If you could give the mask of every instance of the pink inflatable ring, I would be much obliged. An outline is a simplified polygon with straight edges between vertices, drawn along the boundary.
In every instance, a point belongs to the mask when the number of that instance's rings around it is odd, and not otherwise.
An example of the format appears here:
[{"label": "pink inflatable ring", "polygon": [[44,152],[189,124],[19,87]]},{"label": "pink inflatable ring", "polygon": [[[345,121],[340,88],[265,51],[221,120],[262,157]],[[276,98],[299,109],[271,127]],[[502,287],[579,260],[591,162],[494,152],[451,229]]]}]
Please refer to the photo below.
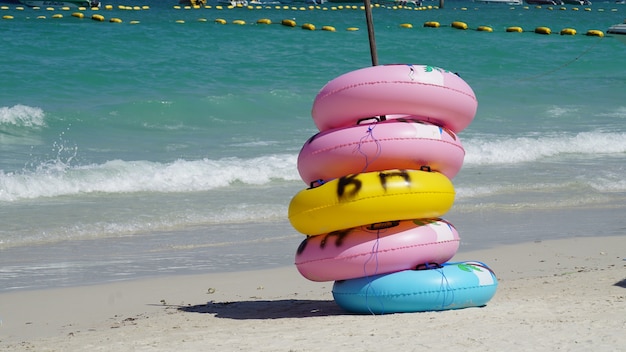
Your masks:
[{"label": "pink inflatable ring", "polygon": [[397,119],[378,123],[334,129],[319,133],[309,139],[300,151],[298,159],[298,170],[303,181],[309,184],[319,181],[326,182],[350,174],[374,171],[381,171],[394,168],[419,170],[426,167],[443,174],[452,179],[462,167],[465,152],[458,137],[454,132],[438,126],[413,120]]},{"label": "pink inflatable ring", "polygon": [[456,74],[433,66],[402,64],[367,67],[344,74],[328,82],[316,96],[312,110],[312,115],[314,122],[320,131],[357,124],[361,121],[389,119],[410,116],[445,127],[457,133],[466,128],[472,122],[477,110],[477,101],[474,93],[470,86]]},{"label": "pink inflatable ring", "polygon": [[441,264],[451,259],[456,253],[459,247],[459,234],[452,225],[442,219],[419,219],[415,220],[396,221],[336,231],[331,233],[309,237],[302,242],[298,249],[295,259],[295,263],[300,273],[306,278],[313,281],[329,281],[350,279],[411,269],[415,269],[418,265],[431,264]]}]

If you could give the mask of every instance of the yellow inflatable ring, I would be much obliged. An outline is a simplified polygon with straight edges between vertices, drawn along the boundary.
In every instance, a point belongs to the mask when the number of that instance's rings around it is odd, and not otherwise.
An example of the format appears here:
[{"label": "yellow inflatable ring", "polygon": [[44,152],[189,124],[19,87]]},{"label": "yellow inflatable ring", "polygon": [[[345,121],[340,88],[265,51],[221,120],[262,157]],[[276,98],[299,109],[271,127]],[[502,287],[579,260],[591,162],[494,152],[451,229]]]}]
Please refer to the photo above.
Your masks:
[{"label": "yellow inflatable ring", "polygon": [[446,213],[453,205],[455,194],[451,181],[439,172],[393,169],[380,172],[372,172],[348,175],[328,182],[320,186],[303,190],[294,196],[289,205],[288,216],[293,228],[306,235],[315,235],[374,223],[419,218],[437,218]]}]

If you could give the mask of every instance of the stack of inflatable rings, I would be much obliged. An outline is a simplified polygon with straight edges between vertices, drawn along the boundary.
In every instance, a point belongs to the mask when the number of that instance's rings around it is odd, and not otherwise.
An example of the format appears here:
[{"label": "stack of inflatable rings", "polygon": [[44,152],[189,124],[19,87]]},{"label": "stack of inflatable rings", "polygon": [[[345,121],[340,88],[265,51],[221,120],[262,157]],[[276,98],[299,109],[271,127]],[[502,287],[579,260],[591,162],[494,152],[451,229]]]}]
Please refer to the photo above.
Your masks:
[{"label": "stack of inflatable rings", "polygon": [[455,194],[451,181],[461,168],[465,152],[457,134],[471,123],[476,113],[477,103],[474,93],[467,83],[456,74],[433,66],[407,64],[374,66],[353,71],[340,76],[327,83],[316,96],[312,110],[313,121],[320,131],[304,143],[298,158],[298,172],[308,187],[294,196],[289,206],[289,219],[294,228],[307,236],[297,250],[295,261],[299,272],[311,281],[335,281],[332,292],[337,305],[350,312],[377,314],[455,309],[485,305],[494,296],[498,281],[491,269],[481,262],[449,262],[459,248],[459,234],[452,224],[440,218],[453,206]]}]

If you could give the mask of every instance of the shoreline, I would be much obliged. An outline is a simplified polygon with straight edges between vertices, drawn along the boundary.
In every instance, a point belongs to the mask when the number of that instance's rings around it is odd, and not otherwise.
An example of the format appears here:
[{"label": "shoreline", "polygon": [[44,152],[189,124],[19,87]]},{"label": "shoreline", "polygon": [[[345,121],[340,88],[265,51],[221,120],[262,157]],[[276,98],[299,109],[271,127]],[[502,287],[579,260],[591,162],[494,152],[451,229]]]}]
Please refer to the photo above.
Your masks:
[{"label": "shoreline", "polygon": [[331,292],[332,282],[312,282],[301,277],[294,266],[252,271],[171,276],[96,285],[0,293],[0,348],[6,350],[68,351],[93,350],[133,351],[142,348],[149,350],[201,350],[211,346],[226,350],[327,350],[331,344],[342,349],[374,350],[383,347],[411,348],[440,346],[443,340],[450,346],[488,350],[500,350],[514,345],[529,348],[547,348],[617,350],[626,343],[623,332],[626,324],[623,308],[626,304],[626,235],[605,237],[584,237],[530,242],[457,253],[452,261],[475,260],[485,262],[497,273],[500,288],[486,307],[439,312],[393,314],[382,316],[352,315],[343,311],[334,303]]},{"label": "shoreline", "polygon": [[[110,283],[170,276],[189,275],[269,269],[293,265],[294,253],[305,236],[296,232],[286,219],[278,222],[231,224],[221,224],[208,227],[196,227],[182,231],[153,232],[139,235],[54,242],[0,249],[0,262],[4,275],[0,277],[0,294],[18,291]],[[442,218],[453,224],[459,232],[461,243],[457,256],[469,252],[528,242],[580,237],[590,234],[597,236],[621,236],[626,225],[626,220],[623,216],[626,206],[602,206],[536,210],[532,209],[512,210],[503,209],[490,211],[453,209]]]}]

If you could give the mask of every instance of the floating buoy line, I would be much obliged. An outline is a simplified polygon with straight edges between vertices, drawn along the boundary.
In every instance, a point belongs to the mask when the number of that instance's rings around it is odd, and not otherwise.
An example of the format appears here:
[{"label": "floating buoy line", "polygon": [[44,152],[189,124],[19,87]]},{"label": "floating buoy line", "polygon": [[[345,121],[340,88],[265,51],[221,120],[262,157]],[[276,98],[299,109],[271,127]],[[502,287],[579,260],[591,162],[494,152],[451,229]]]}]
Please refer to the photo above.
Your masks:
[{"label": "floating buoy line", "polygon": [[[426,21],[422,23],[403,22],[398,24],[398,29],[414,30],[418,27],[435,28],[443,28],[447,27],[457,30],[470,30],[482,32],[533,33],[541,35],[549,35],[574,36],[580,33],[594,37],[604,37],[604,31],[596,29],[591,29],[581,32],[574,28],[565,28],[554,30],[547,26],[540,26],[533,28],[524,28],[520,26],[512,26],[501,28],[481,24],[474,27],[463,21],[454,21],[448,24],[435,21]],[[13,8],[6,6],[0,6],[0,11],[16,10],[23,13],[27,9],[38,11],[58,11],[49,17],[55,19],[64,19],[62,12],[74,11],[70,17],[78,19],[90,18],[97,22],[140,24],[138,20],[125,21],[119,16],[106,17],[101,10],[109,11],[113,10],[136,11],[145,11],[151,8],[147,5],[116,5],[104,5],[99,8],[91,8],[79,7],[77,11],[68,7],[55,8],[50,6],[46,8],[17,6]],[[313,5],[299,6],[278,4],[274,5],[223,6],[219,5],[189,6],[174,5],[173,10],[207,10],[222,11],[265,10],[302,11],[324,11],[365,10],[364,5]],[[274,20],[267,18],[261,18],[254,22],[248,23],[242,19],[227,20],[221,16],[212,20],[201,17],[194,21],[211,23],[223,25],[229,24],[242,26],[249,25],[281,25],[285,27],[298,28],[309,31],[321,30],[331,32],[337,31],[337,27],[330,25],[318,25],[308,22],[299,24],[293,19]],[[438,6],[411,6],[372,4],[370,8],[375,8],[391,10],[419,11],[438,10]],[[564,6],[557,7],[536,5],[532,7],[528,6],[512,6],[510,10],[528,10],[535,9],[580,11],[579,7],[568,8]],[[16,14],[7,14],[0,17],[4,20],[16,20]],[[359,27],[346,27],[344,31],[360,31]],[[180,24],[185,24],[187,20],[177,19],[171,21]],[[599,12],[609,11],[616,12],[616,8],[607,9],[599,8]],[[466,7],[460,7],[453,10],[466,11],[471,10]],[[592,11],[591,7],[584,7],[583,11]],[[47,19],[42,15],[34,17],[38,19]],[[84,14],[89,11],[94,12],[91,16]]]}]

